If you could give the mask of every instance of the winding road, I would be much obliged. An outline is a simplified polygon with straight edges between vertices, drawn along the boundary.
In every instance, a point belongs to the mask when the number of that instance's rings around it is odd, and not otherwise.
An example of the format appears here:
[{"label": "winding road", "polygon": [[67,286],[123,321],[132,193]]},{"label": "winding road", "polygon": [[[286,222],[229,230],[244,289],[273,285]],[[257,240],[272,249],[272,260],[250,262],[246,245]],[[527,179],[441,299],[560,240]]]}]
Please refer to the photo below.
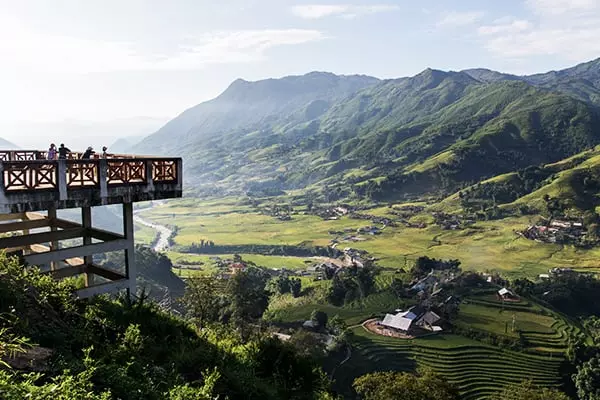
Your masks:
[{"label": "winding road", "polygon": [[168,250],[169,246],[169,238],[172,234],[173,230],[163,225],[158,224],[144,219],[139,216],[139,214],[152,209],[153,208],[165,204],[165,201],[156,201],[149,207],[141,209],[135,210],[133,219],[135,223],[154,229],[157,232],[158,238],[153,248],[156,252],[162,252]]}]

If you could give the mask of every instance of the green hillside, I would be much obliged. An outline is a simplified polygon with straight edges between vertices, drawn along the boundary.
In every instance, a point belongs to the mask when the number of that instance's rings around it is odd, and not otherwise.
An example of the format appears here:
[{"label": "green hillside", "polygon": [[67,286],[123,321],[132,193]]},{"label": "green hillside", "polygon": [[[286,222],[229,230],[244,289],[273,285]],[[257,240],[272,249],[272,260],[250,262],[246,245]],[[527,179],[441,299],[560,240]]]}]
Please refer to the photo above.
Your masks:
[{"label": "green hillside", "polygon": [[158,147],[169,153],[184,156],[188,181],[195,192],[214,195],[249,193],[279,195],[287,190],[304,189],[332,200],[355,197],[379,200],[389,200],[428,193],[447,193],[483,179],[535,165],[556,162],[600,143],[598,100],[599,60],[566,70],[527,77],[518,77],[485,70],[450,72],[428,69],[413,77],[382,81],[365,76],[339,76],[323,73],[254,82],[237,80],[220,97],[187,110],[137,146],[136,151],[146,153]]}]

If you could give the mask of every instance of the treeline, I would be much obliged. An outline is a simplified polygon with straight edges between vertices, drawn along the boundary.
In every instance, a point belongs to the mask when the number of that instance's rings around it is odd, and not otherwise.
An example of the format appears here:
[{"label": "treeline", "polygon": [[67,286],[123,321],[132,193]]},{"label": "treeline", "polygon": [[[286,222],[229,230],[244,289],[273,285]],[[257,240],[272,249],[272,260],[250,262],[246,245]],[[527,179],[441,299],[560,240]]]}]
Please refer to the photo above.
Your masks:
[{"label": "treeline", "polygon": [[184,253],[209,254],[255,254],[270,255],[285,256],[308,257],[319,256],[335,258],[340,257],[342,253],[338,250],[330,247],[318,246],[274,245],[218,245],[211,241],[205,241],[198,243],[194,243],[177,247],[177,251]]}]

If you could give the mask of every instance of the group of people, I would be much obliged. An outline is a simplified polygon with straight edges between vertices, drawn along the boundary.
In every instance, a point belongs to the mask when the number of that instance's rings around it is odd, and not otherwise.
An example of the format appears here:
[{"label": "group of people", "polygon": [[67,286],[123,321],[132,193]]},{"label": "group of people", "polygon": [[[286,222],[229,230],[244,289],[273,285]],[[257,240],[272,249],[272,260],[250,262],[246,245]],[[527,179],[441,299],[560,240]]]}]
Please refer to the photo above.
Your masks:
[{"label": "group of people", "polygon": [[[61,143],[58,149],[53,142],[48,150],[47,157],[48,160],[63,159],[67,159],[69,153],[71,153],[71,150]],[[81,159],[90,159],[96,153],[91,146],[82,154]],[[103,145],[101,158],[107,158],[107,147]]]}]

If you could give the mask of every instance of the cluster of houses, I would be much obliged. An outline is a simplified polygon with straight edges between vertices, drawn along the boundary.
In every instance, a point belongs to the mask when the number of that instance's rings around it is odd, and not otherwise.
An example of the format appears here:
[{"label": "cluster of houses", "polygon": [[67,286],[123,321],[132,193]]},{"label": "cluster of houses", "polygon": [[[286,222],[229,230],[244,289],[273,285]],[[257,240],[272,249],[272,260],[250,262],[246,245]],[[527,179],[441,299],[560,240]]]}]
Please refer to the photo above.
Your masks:
[{"label": "cluster of houses", "polygon": [[356,242],[365,241],[366,239],[363,235],[367,235],[371,236],[380,235],[385,227],[381,228],[381,229],[376,226],[364,226],[366,227],[359,228],[355,230],[351,228],[347,228],[342,231],[329,231],[329,234],[337,236],[329,242],[332,248],[336,248],[340,242]]},{"label": "cluster of houses", "polygon": [[352,208],[345,206],[342,205],[334,207],[314,210],[314,214],[326,220],[337,220],[341,217],[347,215],[352,212]]},{"label": "cluster of houses", "polygon": [[435,224],[446,230],[459,230],[464,228],[475,223],[475,219],[461,215],[449,214],[441,212],[433,212],[432,215],[434,219]]},{"label": "cluster of houses", "polygon": [[384,226],[389,226],[393,227],[397,226],[396,221],[390,218],[368,214],[357,213],[353,212],[348,216],[353,219],[370,220],[374,224],[380,224]]},{"label": "cluster of houses", "polygon": [[582,242],[586,235],[586,231],[582,222],[578,222],[559,220],[553,220],[544,225],[530,225],[523,231],[517,231],[517,234],[527,239],[548,243],[558,243],[563,244],[567,243],[576,244]]}]

